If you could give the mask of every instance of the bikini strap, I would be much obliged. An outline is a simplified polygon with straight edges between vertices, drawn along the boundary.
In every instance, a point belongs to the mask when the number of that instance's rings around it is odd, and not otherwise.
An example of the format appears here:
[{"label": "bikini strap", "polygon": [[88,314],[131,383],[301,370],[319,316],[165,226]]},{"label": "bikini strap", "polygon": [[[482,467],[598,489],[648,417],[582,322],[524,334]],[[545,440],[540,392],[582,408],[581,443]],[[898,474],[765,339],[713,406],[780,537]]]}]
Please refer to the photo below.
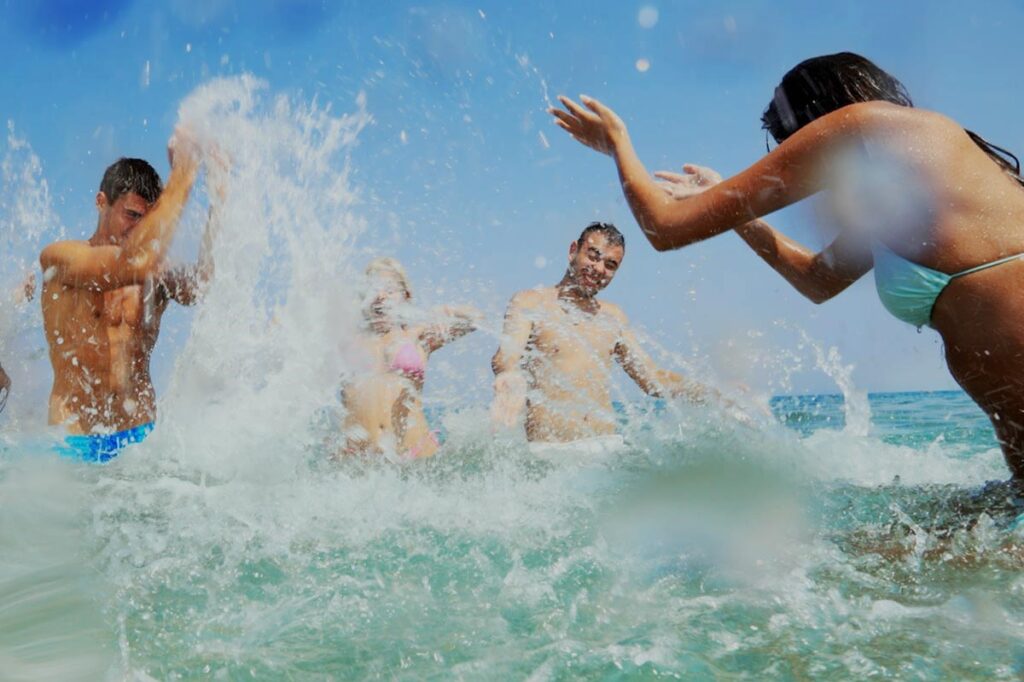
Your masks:
[{"label": "bikini strap", "polygon": [[968,275],[1018,259],[1024,258],[1024,253],[1020,253],[1015,255],[1010,256],[976,266],[951,275],[950,274],[950,279],[952,279]]}]

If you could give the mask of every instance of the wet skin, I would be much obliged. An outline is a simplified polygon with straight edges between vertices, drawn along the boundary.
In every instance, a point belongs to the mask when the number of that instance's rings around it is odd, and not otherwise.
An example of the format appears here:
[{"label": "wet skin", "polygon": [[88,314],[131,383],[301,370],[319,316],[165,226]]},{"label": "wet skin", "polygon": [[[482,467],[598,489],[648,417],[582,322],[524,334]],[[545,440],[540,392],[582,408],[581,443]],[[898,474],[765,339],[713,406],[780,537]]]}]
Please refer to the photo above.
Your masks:
[{"label": "wet skin", "polygon": [[519,292],[512,299],[507,310],[501,347],[491,362],[496,376],[492,417],[501,427],[514,425],[524,405],[526,410],[525,432],[529,441],[565,442],[615,433],[616,421],[611,398],[611,370],[617,362],[642,389],[650,395],[684,395],[697,400],[703,389],[674,373],[658,369],[642,349],[620,308],[595,296],[611,282],[624,256],[624,247],[609,243],[605,235],[596,231],[587,235],[581,248],[574,241],[570,246],[568,271],[558,286]]},{"label": "wet skin", "polygon": [[[880,102],[852,104],[810,122],[745,171],[722,181],[704,176],[703,169],[691,168],[669,193],[649,176],[636,154],[621,119],[598,101],[587,99],[584,107],[563,98],[567,111],[555,112],[558,124],[582,142],[615,158],[625,195],[648,240],[659,250],[679,248],[733,229],[773,268],[816,304],[835,296],[872,269],[871,241],[875,239],[906,259],[941,272],[954,273],[1024,251],[1024,188],[969,138],[960,124],[938,113]],[[950,374],[990,417],[1012,476],[1024,479],[1024,262],[1018,260],[953,280],[937,298],[930,322],[942,337]],[[819,254],[775,231],[758,218],[824,190],[864,210],[860,217],[836,211],[840,235]],[[897,167],[900,188],[921,201],[909,220],[899,206],[891,212],[868,191],[874,175]],[[844,174],[834,171],[852,156],[869,162],[849,164]]]},{"label": "wet skin", "polygon": [[195,176],[196,164],[193,156],[180,152],[166,187],[157,202],[150,206],[141,196],[130,192],[109,203],[102,191],[97,197],[99,220],[96,232],[90,240],[57,242],[46,246],[40,257],[43,274],[41,301],[45,331],[54,378],[49,404],[49,423],[63,425],[70,434],[106,433],[125,430],[156,420],[155,396],[149,370],[150,356],[159,333],[161,319],[171,299],[187,304],[196,300],[195,270],[167,271],[164,258]]},{"label": "wet skin", "polygon": [[346,439],[343,454],[378,453],[387,448],[410,457],[425,457],[433,455],[439,447],[426,419],[422,402],[425,374],[408,374],[393,368],[395,356],[403,346],[410,345],[420,357],[420,365],[425,368],[430,355],[448,343],[474,330],[479,316],[475,309],[464,307],[442,307],[431,314],[437,320],[432,324],[402,325],[392,311],[392,303],[407,300],[402,283],[393,280],[385,282],[366,312],[369,329],[358,341],[362,370],[343,387],[342,396],[346,413],[343,429]]}]

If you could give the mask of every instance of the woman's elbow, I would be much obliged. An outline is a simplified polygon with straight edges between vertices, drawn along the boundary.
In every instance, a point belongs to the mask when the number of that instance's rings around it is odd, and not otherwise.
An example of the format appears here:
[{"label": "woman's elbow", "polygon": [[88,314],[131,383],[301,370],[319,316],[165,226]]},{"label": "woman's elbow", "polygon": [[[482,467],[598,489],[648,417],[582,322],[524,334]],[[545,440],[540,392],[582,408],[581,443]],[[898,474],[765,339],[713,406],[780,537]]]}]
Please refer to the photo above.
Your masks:
[{"label": "woman's elbow", "polygon": [[679,249],[687,245],[688,242],[682,241],[677,238],[668,237],[664,232],[644,229],[644,233],[652,247],[659,252],[665,252]]},{"label": "woman's elbow", "polygon": [[660,238],[649,236],[648,239],[654,249],[659,252],[665,252],[673,250],[678,247],[674,247],[671,242]]},{"label": "woman's elbow", "polygon": [[820,305],[834,298],[840,291],[828,287],[811,285],[803,288],[801,292],[806,298],[816,305]]}]

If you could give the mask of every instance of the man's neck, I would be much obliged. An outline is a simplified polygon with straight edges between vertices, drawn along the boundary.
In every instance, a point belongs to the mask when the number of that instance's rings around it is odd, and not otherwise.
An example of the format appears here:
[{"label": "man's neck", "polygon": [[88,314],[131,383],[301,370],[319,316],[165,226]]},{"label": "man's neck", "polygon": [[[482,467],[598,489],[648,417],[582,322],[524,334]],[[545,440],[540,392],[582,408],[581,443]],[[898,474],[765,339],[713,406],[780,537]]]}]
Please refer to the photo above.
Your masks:
[{"label": "man's neck", "polygon": [[98,227],[94,233],[86,240],[90,246],[100,246],[109,245],[113,243],[109,236],[104,234],[102,228]]},{"label": "man's neck", "polygon": [[587,293],[580,287],[570,272],[567,272],[556,286],[558,299],[571,304],[575,307],[586,312],[596,312],[599,305],[595,296]]}]

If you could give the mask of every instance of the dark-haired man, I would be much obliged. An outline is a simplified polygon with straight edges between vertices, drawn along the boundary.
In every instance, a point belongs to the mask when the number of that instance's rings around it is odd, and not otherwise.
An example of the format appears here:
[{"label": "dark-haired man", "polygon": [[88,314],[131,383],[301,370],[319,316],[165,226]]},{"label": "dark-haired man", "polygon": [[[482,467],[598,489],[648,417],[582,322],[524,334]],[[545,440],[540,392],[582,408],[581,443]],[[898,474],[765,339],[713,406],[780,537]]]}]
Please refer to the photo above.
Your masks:
[{"label": "dark-haired man", "polygon": [[511,300],[506,313],[501,346],[491,362],[496,378],[492,416],[500,425],[513,426],[526,404],[526,439],[554,451],[571,442],[573,448],[602,449],[620,446],[610,392],[612,362],[617,362],[645,393],[656,396],[682,396],[701,401],[707,390],[673,372],[658,369],[639,344],[620,308],[595,296],[609,284],[622,264],[625,248],[623,235],[610,223],[592,223],[569,245],[568,268],[557,286],[518,292]]},{"label": "dark-haired man", "polygon": [[208,278],[212,266],[208,254],[210,235],[208,226],[198,266],[168,270],[164,261],[197,172],[197,157],[191,143],[178,132],[169,147],[172,170],[165,189],[153,166],[140,159],[121,158],[106,170],[96,197],[98,216],[96,231],[87,241],[58,241],[45,247],[40,256],[43,278],[41,302],[54,379],[49,405],[49,422],[63,426],[69,432],[67,452],[89,461],[107,461],[126,445],[141,441],[152,429],[156,414],[155,396],[149,371],[150,356],[158,335],[161,318],[170,300],[187,305],[195,302],[200,284]]}]

